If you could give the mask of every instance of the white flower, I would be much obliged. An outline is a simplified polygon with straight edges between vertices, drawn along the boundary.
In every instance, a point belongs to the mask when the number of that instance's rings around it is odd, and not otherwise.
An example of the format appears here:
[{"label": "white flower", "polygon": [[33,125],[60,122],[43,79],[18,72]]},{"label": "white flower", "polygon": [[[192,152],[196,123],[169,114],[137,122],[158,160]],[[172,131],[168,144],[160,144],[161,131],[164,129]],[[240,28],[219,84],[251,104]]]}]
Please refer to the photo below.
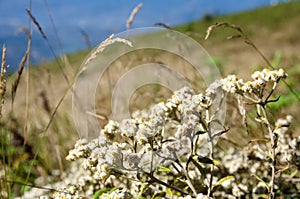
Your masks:
[{"label": "white flower", "polygon": [[104,128],[104,134],[108,136],[113,135],[119,133],[119,123],[115,121],[111,120],[110,119],[108,123]]},{"label": "white flower", "polygon": [[206,94],[207,96],[211,96],[215,95],[222,86],[222,81],[216,80],[218,81],[216,81],[209,85],[205,92],[206,92]]},{"label": "white flower", "polygon": [[137,126],[134,120],[132,119],[124,119],[121,123],[120,125],[121,135],[126,137],[131,138],[135,136],[137,132]]}]

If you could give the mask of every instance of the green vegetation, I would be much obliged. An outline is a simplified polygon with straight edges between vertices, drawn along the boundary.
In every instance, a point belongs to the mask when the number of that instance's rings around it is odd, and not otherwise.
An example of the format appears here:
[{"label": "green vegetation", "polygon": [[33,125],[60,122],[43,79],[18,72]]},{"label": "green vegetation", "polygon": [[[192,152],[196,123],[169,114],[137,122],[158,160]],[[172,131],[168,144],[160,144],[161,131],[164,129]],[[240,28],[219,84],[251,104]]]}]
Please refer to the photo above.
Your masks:
[{"label": "green vegetation", "polygon": [[[239,26],[246,30],[246,34],[250,37],[256,37],[260,34],[272,35],[272,33],[281,32],[285,33],[285,37],[279,38],[282,40],[288,39],[286,40],[290,41],[297,38],[299,41],[298,32],[296,31],[291,31],[300,28],[300,21],[298,20],[300,16],[300,2],[298,1],[296,2],[292,2],[269,7],[260,8],[250,11],[224,16],[211,16],[210,18],[194,22],[184,25],[176,27],[175,30],[182,32],[191,32],[200,33],[200,36],[204,37],[207,27],[214,23],[223,21],[227,21],[231,23]],[[215,34],[214,38],[215,38],[217,43],[225,39],[224,35],[226,35],[231,31],[227,30],[219,30],[223,34]],[[199,41],[198,37],[194,38]],[[222,45],[221,42],[217,44]]]}]

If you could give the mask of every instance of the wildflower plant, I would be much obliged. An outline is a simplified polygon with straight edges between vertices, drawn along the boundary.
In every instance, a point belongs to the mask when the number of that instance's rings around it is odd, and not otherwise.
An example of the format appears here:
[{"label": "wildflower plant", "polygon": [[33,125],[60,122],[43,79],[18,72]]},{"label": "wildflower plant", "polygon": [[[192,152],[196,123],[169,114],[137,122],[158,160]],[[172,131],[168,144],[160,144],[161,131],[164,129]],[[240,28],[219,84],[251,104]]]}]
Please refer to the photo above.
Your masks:
[{"label": "wildflower plant", "polygon": [[[263,69],[252,74],[252,80],[247,82],[232,75],[216,81],[210,85],[204,94],[196,94],[191,88],[185,87],[174,92],[172,98],[155,105],[148,112],[148,118],[139,118],[125,119],[120,122],[110,120],[106,126],[101,130],[98,138],[91,140],[82,139],[77,142],[67,157],[68,160],[76,161],[82,159],[81,166],[85,169],[90,171],[93,179],[100,182],[110,182],[112,186],[124,191],[131,197],[160,194],[167,198],[179,196],[187,198],[192,197],[202,198],[216,196],[244,196],[250,193],[249,184],[243,184],[244,179],[240,179],[235,174],[239,169],[246,168],[265,186],[270,194],[275,193],[276,177],[280,174],[279,166],[286,166],[293,159],[297,152],[293,152],[299,145],[299,139],[293,139],[288,135],[284,135],[291,120],[290,115],[285,119],[279,119],[274,125],[269,122],[266,108],[267,104],[277,101],[270,98],[280,80],[288,76],[283,69],[273,70]],[[222,131],[213,131],[212,125],[214,118],[210,110],[213,101],[213,97],[216,92],[223,92],[229,95],[240,95],[255,106],[257,114],[256,121],[263,124],[266,128],[265,141],[268,146],[264,151],[259,144],[254,144],[251,150],[238,153],[232,148],[227,151],[232,156],[223,156],[219,153],[215,154],[214,148],[212,144],[217,138],[228,131],[224,126]],[[213,193],[215,189],[231,179],[235,179],[226,191]],[[270,174],[262,174],[268,180],[263,180],[259,173],[260,167],[272,169]],[[217,174],[223,167],[228,170],[228,176],[221,177]],[[249,156],[253,153],[260,161],[250,161]],[[273,86],[271,90],[266,89],[269,84]],[[287,141],[293,144],[284,145]],[[248,162],[254,164],[249,166]]]},{"label": "wildflower plant", "polygon": [[[194,90],[187,86],[185,82],[176,86],[182,89],[174,90],[177,80],[165,85],[174,91],[172,98],[151,107],[149,111],[144,111],[144,117],[139,116],[131,118],[129,117],[118,121],[110,119],[105,127],[101,128],[99,137],[91,140],[81,139],[67,157],[68,160],[75,160],[83,158],[82,168],[92,171],[93,178],[99,181],[106,181],[116,174],[121,177],[126,176],[125,179],[135,179],[138,191],[132,195],[144,195],[146,191],[153,195],[157,192],[149,188],[147,184],[153,184],[162,192],[169,190],[170,194],[188,195],[192,193],[195,197],[198,193],[193,182],[200,176],[206,175],[206,169],[200,170],[196,172],[195,167],[201,168],[201,163],[211,165],[209,170],[213,170],[216,163],[213,158],[213,148],[218,137],[227,130],[222,126],[223,119],[219,116],[225,111],[215,107],[213,101],[224,105],[220,93],[214,90],[207,94],[196,94]],[[191,49],[200,51],[200,57],[207,59],[206,55],[198,44],[180,34],[170,30],[155,29],[160,31],[152,40],[142,43],[143,40],[137,40],[136,36],[135,32],[126,32],[126,40],[116,37],[107,45],[103,42],[98,48],[109,50],[110,45],[122,40],[125,49],[117,54],[122,54],[143,48],[151,48],[167,50],[189,59],[191,63],[201,66],[197,58],[192,57],[189,53]],[[86,77],[95,63],[111,63],[107,60],[101,61],[101,57],[97,59],[92,52],[93,60],[83,65],[83,69],[78,77],[77,88],[75,84],[75,91],[82,92],[81,86],[83,82],[81,76]],[[216,66],[197,68],[200,75],[204,71],[212,76],[220,75],[213,70]],[[75,118],[78,105],[82,108],[84,101],[78,99],[79,94],[75,94]],[[169,79],[175,73],[161,73],[160,79]],[[130,93],[130,90],[116,89],[115,96],[119,96],[118,91],[122,93]],[[150,73],[150,80],[156,83],[158,77]],[[209,193],[212,189],[212,183],[206,185]],[[181,49],[174,48],[174,44],[181,45]],[[183,184],[187,186],[186,190],[180,189]],[[142,65],[144,72],[148,69],[146,65]],[[211,82],[213,78],[211,77],[204,80]],[[141,75],[132,69],[137,77]],[[156,66],[152,64],[152,72]],[[133,187],[126,187],[129,191]],[[188,42],[175,42],[180,40]],[[193,170],[192,176],[189,170]],[[144,74],[142,78],[147,79]],[[163,46],[160,41],[164,41]]]},{"label": "wildflower plant", "polygon": [[[80,138],[69,152],[66,159],[73,162],[69,172],[63,176],[64,181],[53,183],[52,187],[56,190],[51,197],[56,198],[157,198],[178,198],[183,199],[198,198],[275,198],[275,196],[290,197],[297,197],[296,193],[300,191],[300,186],[295,183],[299,178],[300,139],[292,134],[289,129],[293,119],[289,115],[284,118],[271,119],[268,107],[270,103],[276,103],[279,99],[274,99],[273,95],[279,83],[289,75],[282,69],[264,69],[253,73],[250,80],[239,79],[235,74],[222,78],[214,66],[207,63],[207,54],[201,50],[191,41],[171,30],[153,33],[151,28],[150,38],[139,38],[135,31],[110,37],[99,45],[85,61],[79,74],[73,90],[73,111]],[[116,83],[112,103],[112,114],[106,125],[102,127],[94,116],[94,103],[96,84],[109,66],[117,57],[142,48],[152,48],[169,51],[190,62],[208,86],[204,91],[198,91],[196,86],[183,81],[172,73],[161,73],[174,69],[166,66],[151,64],[150,68],[154,72],[150,74],[149,65],[143,64],[139,66],[145,73],[138,73],[139,70],[132,69],[122,76],[122,81]],[[254,121],[258,124],[261,137],[250,139],[249,143],[239,148],[229,144],[224,149],[219,139],[230,140],[230,126],[225,126],[226,108],[226,96],[235,98],[247,132],[248,128],[247,120],[249,112],[254,110],[256,116]],[[136,88],[147,83],[160,83],[172,90],[172,96],[168,99],[153,105],[148,109],[130,114],[124,109],[128,104],[128,94],[132,94],[132,88]],[[133,72],[136,82],[140,85],[124,85],[127,90],[121,86],[133,78],[127,74]],[[156,73],[159,67],[164,69]],[[199,52],[196,58],[192,56]],[[168,85],[165,80],[171,80]],[[251,108],[245,108],[245,103]]]}]

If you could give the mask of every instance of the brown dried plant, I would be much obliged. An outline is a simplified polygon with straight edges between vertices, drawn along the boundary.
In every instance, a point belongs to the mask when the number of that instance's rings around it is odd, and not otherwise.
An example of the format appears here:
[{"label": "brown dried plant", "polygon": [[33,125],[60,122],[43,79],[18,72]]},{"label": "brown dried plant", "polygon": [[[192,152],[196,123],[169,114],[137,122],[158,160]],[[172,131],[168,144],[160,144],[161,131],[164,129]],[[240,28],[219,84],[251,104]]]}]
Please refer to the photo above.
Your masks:
[{"label": "brown dried plant", "polygon": [[20,82],[21,77],[26,63],[28,56],[29,56],[30,48],[28,48],[20,63],[18,73],[18,75],[15,81],[13,82],[12,87],[11,93],[12,97],[12,105],[13,105],[17,90],[18,86]]},{"label": "brown dried plant", "polygon": [[141,3],[139,4],[134,8],[129,17],[127,21],[126,20],[126,25],[128,31],[130,29],[131,25],[133,22],[134,18],[141,8],[142,8],[143,4]]},{"label": "brown dried plant", "polygon": [[46,36],[46,35],[43,30],[41,26],[37,21],[35,17],[34,17],[29,9],[26,9],[26,11],[28,15],[32,21],[38,29],[41,35],[46,42],[51,52],[55,58],[56,61],[58,66],[59,66],[60,71],[61,71],[63,76],[67,83],[70,88],[71,86],[71,84],[70,83],[67,75],[63,68],[63,67],[59,61],[57,56],[50,42]]},{"label": "brown dried plant", "polygon": [[2,117],[2,107],[4,103],[4,97],[6,90],[6,80],[5,76],[6,72],[6,49],[5,45],[3,45],[2,50],[2,60],[1,64],[0,81],[0,120]]}]

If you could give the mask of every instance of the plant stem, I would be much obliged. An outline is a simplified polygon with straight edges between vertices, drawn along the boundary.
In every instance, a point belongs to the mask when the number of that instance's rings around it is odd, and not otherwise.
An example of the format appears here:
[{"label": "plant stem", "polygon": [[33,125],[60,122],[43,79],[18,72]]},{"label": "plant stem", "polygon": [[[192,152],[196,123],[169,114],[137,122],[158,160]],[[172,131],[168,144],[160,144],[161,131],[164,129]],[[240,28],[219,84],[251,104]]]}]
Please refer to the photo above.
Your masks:
[{"label": "plant stem", "polygon": [[[211,128],[211,120],[210,115],[208,110],[206,110],[206,116],[207,130],[209,138],[210,146],[210,159],[213,160],[214,158],[213,150],[214,146],[212,133]],[[212,187],[213,176],[214,166],[212,163],[210,170],[210,177],[209,181],[208,194],[206,195],[211,196],[212,196],[212,192],[213,186]]]},{"label": "plant stem", "polygon": [[186,182],[191,189],[195,197],[198,195],[198,194],[190,179],[189,174],[188,176],[188,171],[183,168],[183,171],[187,179],[186,178]]},{"label": "plant stem", "polygon": [[180,162],[179,158],[176,159],[179,161],[177,161],[180,166],[181,167],[184,174],[186,178],[186,182],[187,184],[191,189],[195,197],[198,195],[198,194],[193,184],[192,183],[188,174],[188,166],[187,164],[186,169],[184,168]]},{"label": "plant stem", "polygon": [[267,127],[271,143],[271,150],[270,148],[272,162],[271,165],[271,171],[272,169],[271,175],[271,179],[269,183],[269,199],[275,199],[274,183],[275,179],[276,169],[276,153],[275,151],[277,143],[276,142],[275,136],[276,136],[273,131],[270,123],[269,122],[267,114],[263,105],[261,105],[261,109],[263,114],[263,116],[265,119],[265,123]]},{"label": "plant stem", "polygon": [[185,192],[178,188],[166,183],[165,182],[160,180],[153,175],[153,174],[145,172],[145,173],[152,181],[162,185],[169,188],[181,193],[181,194],[186,195],[187,195],[189,194]]}]

